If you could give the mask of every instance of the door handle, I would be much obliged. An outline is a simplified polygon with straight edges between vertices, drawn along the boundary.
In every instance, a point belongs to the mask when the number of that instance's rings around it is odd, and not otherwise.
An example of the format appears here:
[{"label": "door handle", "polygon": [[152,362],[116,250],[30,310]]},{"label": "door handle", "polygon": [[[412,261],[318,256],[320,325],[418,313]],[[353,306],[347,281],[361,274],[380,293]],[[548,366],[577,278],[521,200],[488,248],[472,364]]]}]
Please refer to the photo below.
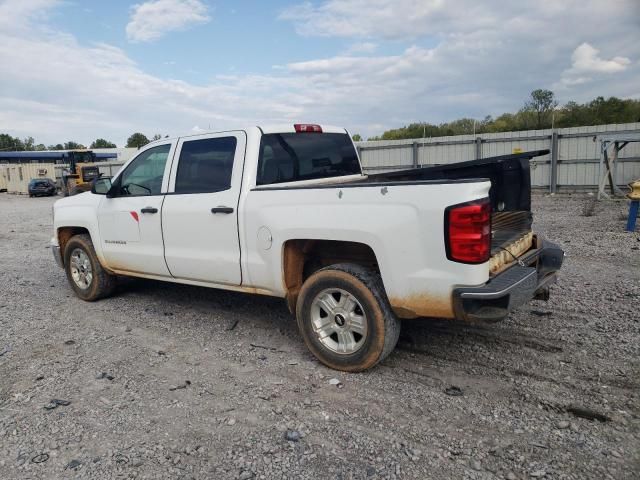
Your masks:
[{"label": "door handle", "polygon": [[211,213],[215,214],[220,213],[226,214],[230,214],[234,212],[234,209],[231,207],[222,206],[218,206],[211,209]]},{"label": "door handle", "polygon": [[141,209],[141,213],[157,213],[158,211],[158,209],[154,207],[146,207]]}]

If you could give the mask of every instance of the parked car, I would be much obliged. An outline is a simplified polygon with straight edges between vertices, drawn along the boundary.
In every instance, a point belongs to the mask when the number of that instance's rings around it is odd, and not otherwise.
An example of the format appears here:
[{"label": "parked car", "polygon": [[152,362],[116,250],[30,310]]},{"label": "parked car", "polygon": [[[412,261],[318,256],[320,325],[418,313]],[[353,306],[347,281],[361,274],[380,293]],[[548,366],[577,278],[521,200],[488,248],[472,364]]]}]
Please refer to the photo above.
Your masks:
[{"label": "parked car", "polygon": [[48,178],[39,178],[30,180],[28,187],[28,192],[30,197],[37,196],[49,196],[57,194],[57,188],[55,183],[52,179]]},{"label": "parked car", "polygon": [[159,140],[144,147],[112,178],[97,178],[91,191],[55,202],[52,250],[77,296],[90,302],[111,295],[116,284],[116,274],[282,297],[296,317],[301,335],[311,352],[326,365],[339,370],[361,371],[376,365],[394,349],[399,335],[401,318],[433,317],[464,321],[495,321],[505,318],[512,309],[534,298],[546,298],[563,260],[563,250],[531,231],[529,159],[549,151],[530,152],[444,166],[373,175],[363,175],[356,148],[345,128],[298,124],[282,127],[259,127]]}]

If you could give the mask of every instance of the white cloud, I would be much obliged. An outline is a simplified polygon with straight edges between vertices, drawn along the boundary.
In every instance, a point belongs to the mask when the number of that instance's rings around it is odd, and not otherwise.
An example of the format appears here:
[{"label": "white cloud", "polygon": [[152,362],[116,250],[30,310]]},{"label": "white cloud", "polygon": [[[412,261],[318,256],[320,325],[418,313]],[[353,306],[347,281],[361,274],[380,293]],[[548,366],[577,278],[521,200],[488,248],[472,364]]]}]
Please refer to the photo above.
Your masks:
[{"label": "white cloud", "polygon": [[[575,12],[588,11],[596,14],[604,9],[603,0],[567,0],[560,2],[553,0],[506,2],[502,0],[485,0],[481,2],[474,0],[324,0],[313,3],[308,1],[284,9],[278,17],[282,20],[292,21],[298,34],[309,36],[348,37],[398,39],[412,39],[428,36],[448,37],[483,30],[501,30],[513,28],[523,31],[543,27],[546,20],[563,21],[563,16],[571,15],[575,17]],[[614,11],[621,6],[610,6]],[[624,3],[634,0],[623,0]]]},{"label": "white cloud", "polygon": [[[577,0],[531,2],[520,8],[487,9],[496,19],[487,16],[471,23],[492,28],[470,28],[464,25],[423,42],[417,38],[387,42],[373,30],[376,21],[384,32],[388,9],[377,0],[382,10],[369,14],[373,7],[363,10],[363,17],[381,15],[380,19],[362,18],[372,38],[348,37],[352,47],[360,50],[292,63],[283,58],[280,67],[262,74],[235,74],[222,65],[219,75],[197,85],[178,79],[161,78],[148,73],[123,50],[107,44],[83,44],[70,34],[53,31],[40,15],[57,2],[53,0],[9,0],[22,9],[21,16],[5,23],[0,30],[0,65],[12,65],[0,74],[0,131],[19,136],[34,136],[38,142],[51,143],[72,140],[88,143],[100,136],[121,145],[133,131],[176,135],[201,129],[224,129],[264,123],[313,122],[343,125],[356,134],[370,135],[414,121],[440,122],[464,116],[480,117],[518,109],[533,88],[548,88],[565,73],[573,53],[583,40],[607,53],[590,55],[591,67],[571,77],[573,83],[564,83],[561,100],[587,101],[598,95],[628,97],[637,93],[640,80],[640,43],[629,42],[637,28],[628,12],[632,4],[610,5],[587,0],[584,9],[577,8]],[[613,76],[594,70],[615,61],[617,57],[632,60]],[[448,1],[439,9],[439,18],[452,18]],[[181,72],[193,66],[185,59],[180,59]],[[77,75],[63,75],[72,64]],[[462,0],[451,0],[456,8],[461,8]],[[345,20],[351,25],[355,20],[346,15]]]},{"label": "white cloud", "polygon": [[126,29],[128,40],[135,42],[149,42],[157,39],[172,31],[188,29],[190,26],[209,22],[210,18],[207,7],[201,0],[151,0],[141,4],[137,4],[132,7],[131,17]]},{"label": "white cloud", "polygon": [[583,43],[576,48],[572,55],[572,70],[576,72],[597,73],[613,73],[620,72],[626,69],[631,62],[628,58],[617,56],[609,60],[604,60],[599,57],[599,51],[587,43]]},{"label": "white cloud", "polygon": [[[638,82],[638,63],[632,63],[630,59],[640,57],[640,45],[627,39],[637,37],[640,5],[636,0],[609,2],[602,0],[550,0],[507,2],[500,0],[366,0],[321,0],[297,4],[282,11],[279,18],[291,22],[298,33],[305,36],[344,37],[366,43],[372,40],[436,45],[430,50],[434,60],[424,72],[424,85],[439,92],[438,77],[451,76],[451,84],[444,89],[466,88],[483,97],[486,91],[504,100],[498,103],[508,110],[515,107],[506,100],[518,90],[522,99],[533,88],[559,88],[572,97],[566,99],[587,100],[589,95],[613,94],[623,96],[627,94],[634,81]],[[329,60],[313,60],[300,68],[327,68],[336,71],[349,65],[346,59],[339,57]],[[594,75],[601,75],[608,72],[625,73],[607,84],[592,82]],[[602,59],[591,45],[597,45],[615,54],[611,60]],[[485,101],[469,105],[468,115],[478,110]],[[565,61],[573,51],[573,66],[567,70]],[[389,68],[398,72],[406,70],[408,66],[399,64]],[[406,55],[398,55],[397,62],[406,61]],[[496,103],[488,112],[496,114]],[[575,48],[586,39],[590,42]],[[357,52],[347,50],[345,56]],[[458,91],[458,98],[466,94]]]},{"label": "white cloud", "polygon": [[630,66],[631,60],[626,57],[616,56],[609,60],[602,59],[599,55],[600,51],[586,42],[579,45],[573,52],[571,57],[572,63],[571,67],[562,73],[560,82],[554,84],[558,88],[567,88],[588,83],[593,80],[594,75],[610,74],[623,72]]},{"label": "white cloud", "polygon": [[[55,143],[69,139],[89,143],[98,136],[108,138],[121,146],[132,131],[182,133],[190,130],[194,125],[211,125],[213,129],[254,124],[259,120],[279,121],[296,118],[300,112],[299,106],[293,105],[278,88],[295,90],[290,78],[251,76],[220,78],[205,86],[197,86],[180,80],[164,79],[146,73],[121,49],[105,44],[81,45],[73,36],[52,32],[25,21],[0,32],[0,63],[13,66],[0,74],[0,131],[22,136],[33,135],[38,142]],[[72,64],[76,75],[64,75]]]},{"label": "white cloud", "polygon": [[372,36],[381,36],[389,38],[397,38],[423,34],[434,29],[433,21],[440,17],[445,9],[445,0],[332,0],[323,2],[317,6],[309,2],[287,8],[281,13],[280,18],[284,20],[290,20],[294,22],[299,33],[305,35],[334,36],[359,36],[363,37]]},{"label": "white cloud", "polygon": [[15,30],[25,25],[25,19],[38,20],[44,20],[46,17],[46,12],[60,2],[60,0],[2,0],[0,3],[0,31]]}]

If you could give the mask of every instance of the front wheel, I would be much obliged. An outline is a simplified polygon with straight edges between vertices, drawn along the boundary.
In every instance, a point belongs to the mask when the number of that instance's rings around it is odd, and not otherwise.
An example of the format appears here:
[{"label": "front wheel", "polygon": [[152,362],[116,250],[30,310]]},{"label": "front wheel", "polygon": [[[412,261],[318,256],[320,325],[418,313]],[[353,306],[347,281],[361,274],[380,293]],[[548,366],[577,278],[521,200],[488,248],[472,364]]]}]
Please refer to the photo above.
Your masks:
[{"label": "front wheel", "polygon": [[103,269],[96,255],[90,236],[86,234],[80,234],[72,237],[67,243],[65,247],[64,260],[65,271],[69,282],[75,293],[78,297],[86,301],[94,301],[110,295],[116,287],[116,280],[115,276],[111,275]]},{"label": "front wheel", "polygon": [[331,368],[351,372],[362,371],[372,367],[384,359],[395,348],[400,332],[400,322],[394,314],[388,302],[380,276],[376,273],[354,264],[339,264],[324,268],[316,272],[305,281],[298,298],[296,312],[298,327],[309,350],[323,363]]}]

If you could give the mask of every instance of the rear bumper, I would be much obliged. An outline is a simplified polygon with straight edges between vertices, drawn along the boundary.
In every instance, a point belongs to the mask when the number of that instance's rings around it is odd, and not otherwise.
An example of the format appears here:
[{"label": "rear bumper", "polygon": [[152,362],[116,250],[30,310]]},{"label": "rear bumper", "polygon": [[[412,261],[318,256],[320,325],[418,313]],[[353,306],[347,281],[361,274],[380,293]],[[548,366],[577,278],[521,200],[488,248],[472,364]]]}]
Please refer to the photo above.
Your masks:
[{"label": "rear bumper", "polygon": [[535,240],[536,248],[519,257],[520,263],[508,268],[483,285],[474,287],[460,287],[455,289],[453,293],[453,302],[455,315],[457,319],[474,322],[494,322],[504,319],[511,310],[535,298],[548,298],[548,286],[556,281],[556,273],[561,267],[565,252],[558,246],[538,236]]}]

